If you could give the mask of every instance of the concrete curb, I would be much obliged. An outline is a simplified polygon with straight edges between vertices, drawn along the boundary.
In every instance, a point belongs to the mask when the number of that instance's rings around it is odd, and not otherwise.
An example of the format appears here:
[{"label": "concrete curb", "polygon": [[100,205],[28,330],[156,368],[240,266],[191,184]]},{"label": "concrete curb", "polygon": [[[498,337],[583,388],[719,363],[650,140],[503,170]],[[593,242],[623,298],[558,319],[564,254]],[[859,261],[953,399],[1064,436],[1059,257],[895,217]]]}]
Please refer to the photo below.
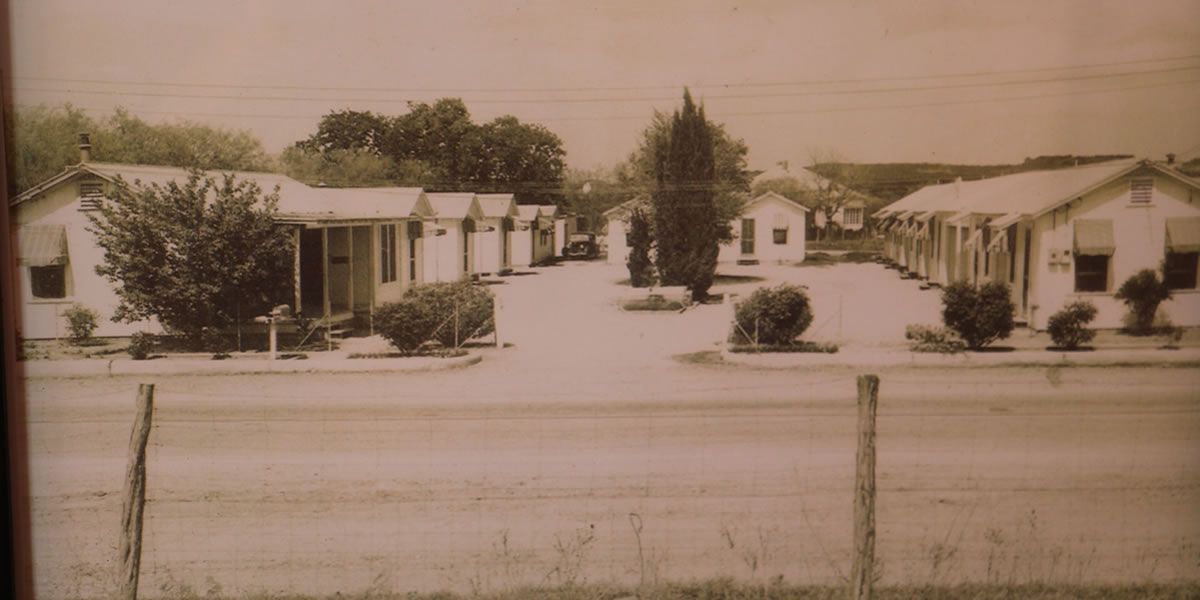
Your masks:
[{"label": "concrete curb", "polygon": [[791,368],[835,366],[855,367],[870,366],[900,366],[958,368],[1019,366],[1036,365],[1060,366],[1174,365],[1200,362],[1200,348],[1189,348],[1174,350],[1150,349],[1106,350],[1071,352],[1038,351],[986,352],[971,352],[949,355],[930,353],[917,353],[901,350],[844,348],[835,354],[811,353],[732,353],[727,348],[720,351],[721,358],[729,364],[765,368]]},{"label": "concrete curb", "polygon": [[31,361],[19,363],[19,369],[25,378],[116,376],[125,375],[217,375],[240,374],[404,372],[430,372],[462,368],[480,363],[483,357],[477,353],[458,357],[446,358],[428,357],[356,359],[327,357],[299,360],[292,359],[271,361],[263,359],[242,360],[236,359],[219,360],[203,359],[167,359],[136,361],[131,359],[54,361]]}]

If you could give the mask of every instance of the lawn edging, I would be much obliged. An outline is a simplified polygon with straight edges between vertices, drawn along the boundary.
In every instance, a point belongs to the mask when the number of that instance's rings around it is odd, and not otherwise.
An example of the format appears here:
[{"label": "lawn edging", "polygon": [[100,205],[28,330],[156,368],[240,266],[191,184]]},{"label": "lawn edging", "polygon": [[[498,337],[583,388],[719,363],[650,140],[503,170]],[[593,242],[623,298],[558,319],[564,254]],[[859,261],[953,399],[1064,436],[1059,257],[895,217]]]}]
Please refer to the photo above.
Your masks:
[{"label": "lawn edging", "polygon": [[837,354],[806,353],[734,353],[724,346],[719,353],[723,361],[730,364],[762,368],[796,368],[814,366],[846,366],[991,367],[1043,365],[1052,366],[1133,366],[1184,365],[1200,363],[1200,348],[1187,348],[1175,350],[1151,349],[1123,350],[1098,350],[1086,352],[1070,352],[1039,350],[1016,350],[1009,352],[966,352],[953,354],[915,353],[905,349],[876,348],[843,346]]},{"label": "lawn edging", "polygon": [[425,356],[397,358],[378,358],[350,359],[342,356],[332,357],[311,357],[303,360],[289,359],[285,360],[245,359],[234,358],[222,360],[200,359],[161,359],[136,361],[131,359],[50,361],[29,361],[18,363],[18,367],[25,378],[76,377],[133,375],[203,375],[301,373],[394,372],[429,372],[462,368],[477,364],[483,360],[479,353],[469,353],[463,356],[445,358]]}]

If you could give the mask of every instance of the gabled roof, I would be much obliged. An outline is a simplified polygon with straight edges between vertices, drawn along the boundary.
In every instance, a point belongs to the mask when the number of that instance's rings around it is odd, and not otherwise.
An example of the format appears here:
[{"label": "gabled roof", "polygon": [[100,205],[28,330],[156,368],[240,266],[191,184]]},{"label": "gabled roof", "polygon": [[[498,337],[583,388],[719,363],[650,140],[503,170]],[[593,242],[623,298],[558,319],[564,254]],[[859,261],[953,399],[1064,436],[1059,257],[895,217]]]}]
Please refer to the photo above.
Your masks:
[{"label": "gabled roof", "polygon": [[1152,161],[1125,159],[1055,170],[1033,171],[974,181],[927,186],[899,200],[877,214],[881,216],[893,216],[905,211],[919,212],[932,211],[1005,216],[1005,221],[1012,221],[1014,215],[1038,217],[1076,198],[1125,176],[1144,170],[1170,177],[1200,190],[1200,183]]},{"label": "gabled roof", "polygon": [[512,193],[508,194],[479,194],[476,196],[481,208],[484,217],[489,218],[515,218],[519,216],[519,212]]},{"label": "gabled roof", "polygon": [[538,205],[518,205],[518,218],[522,221],[535,221],[540,215],[540,211]]},{"label": "gabled roof", "polygon": [[538,209],[539,215],[553,219],[557,216],[560,208],[556,205],[550,204],[552,205],[538,205]]},{"label": "gabled roof", "polygon": [[470,192],[462,193],[432,193],[427,195],[435,213],[437,219],[464,219],[469,217],[473,219],[483,219],[483,213],[475,194]]},{"label": "gabled roof", "polygon": [[[280,174],[260,172],[207,171],[207,175],[233,175],[236,179],[253,181],[267,194],[279,188],[278,221],[293,223],[328,222],[353,220],[403,219],[413,217],[428,217],[434,215],[422,188],[342,188],[312,187]],[[185,183],[189,175],[189,169],[174,167],[89,162],[71,166],[58,175],[18,196],[11,204],[15,205],[34,198],[48,190],[79,175],[89,174],[114,183],[119,178],[132,186],[167,185],[172,182]]]},{"label": "gabled roof", "polygon": [[773,202],[781,204],[793,209],[808,213],[810,209],[775,192],[769,191],[754,198],[746,203],[744,210],[749,210],[751,207],[764,202]]},{"label": "gabled roof", "polygon": [[648,196],[642,194],[624,202],[605,211],[601,214],[607,219],[622,219],[627,218],[634,208],[640,206],[644,207],[649,205],[650,200]]}]

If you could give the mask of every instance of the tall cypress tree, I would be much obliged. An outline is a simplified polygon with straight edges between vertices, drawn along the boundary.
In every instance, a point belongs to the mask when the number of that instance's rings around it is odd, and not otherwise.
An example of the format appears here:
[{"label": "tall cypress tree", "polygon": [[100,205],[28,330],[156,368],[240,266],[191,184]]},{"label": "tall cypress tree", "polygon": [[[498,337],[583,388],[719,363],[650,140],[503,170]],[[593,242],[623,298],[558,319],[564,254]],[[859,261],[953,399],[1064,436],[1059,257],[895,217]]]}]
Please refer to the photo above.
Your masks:
[{"label": "tall cypress tree", "polygon": [[694,300],[704,300],[713,281],[719,248],[719,227],[715,202],[715,167],[712,136],[702,106],[696,107],[689,92],[685,87],[683,108],[672,115],[669,143],[658,151],[655,160],[656,187],[653,195],[655,224],[656,262],[663,285],[683,285],[690,291]]}]

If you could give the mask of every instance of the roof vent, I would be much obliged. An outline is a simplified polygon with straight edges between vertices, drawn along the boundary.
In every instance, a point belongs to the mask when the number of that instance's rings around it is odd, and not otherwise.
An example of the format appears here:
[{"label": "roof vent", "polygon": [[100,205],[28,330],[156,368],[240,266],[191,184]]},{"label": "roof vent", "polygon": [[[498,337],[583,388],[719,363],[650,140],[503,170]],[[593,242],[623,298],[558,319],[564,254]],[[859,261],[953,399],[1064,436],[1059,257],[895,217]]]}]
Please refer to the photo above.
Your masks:
[{"label": "roof vent", "polygon": [[91,146],[89,133],[85,132],[81,132],[78,136],[79,140],[80,158],[80,163],[86,163],[90,161],[90,154]]}]

